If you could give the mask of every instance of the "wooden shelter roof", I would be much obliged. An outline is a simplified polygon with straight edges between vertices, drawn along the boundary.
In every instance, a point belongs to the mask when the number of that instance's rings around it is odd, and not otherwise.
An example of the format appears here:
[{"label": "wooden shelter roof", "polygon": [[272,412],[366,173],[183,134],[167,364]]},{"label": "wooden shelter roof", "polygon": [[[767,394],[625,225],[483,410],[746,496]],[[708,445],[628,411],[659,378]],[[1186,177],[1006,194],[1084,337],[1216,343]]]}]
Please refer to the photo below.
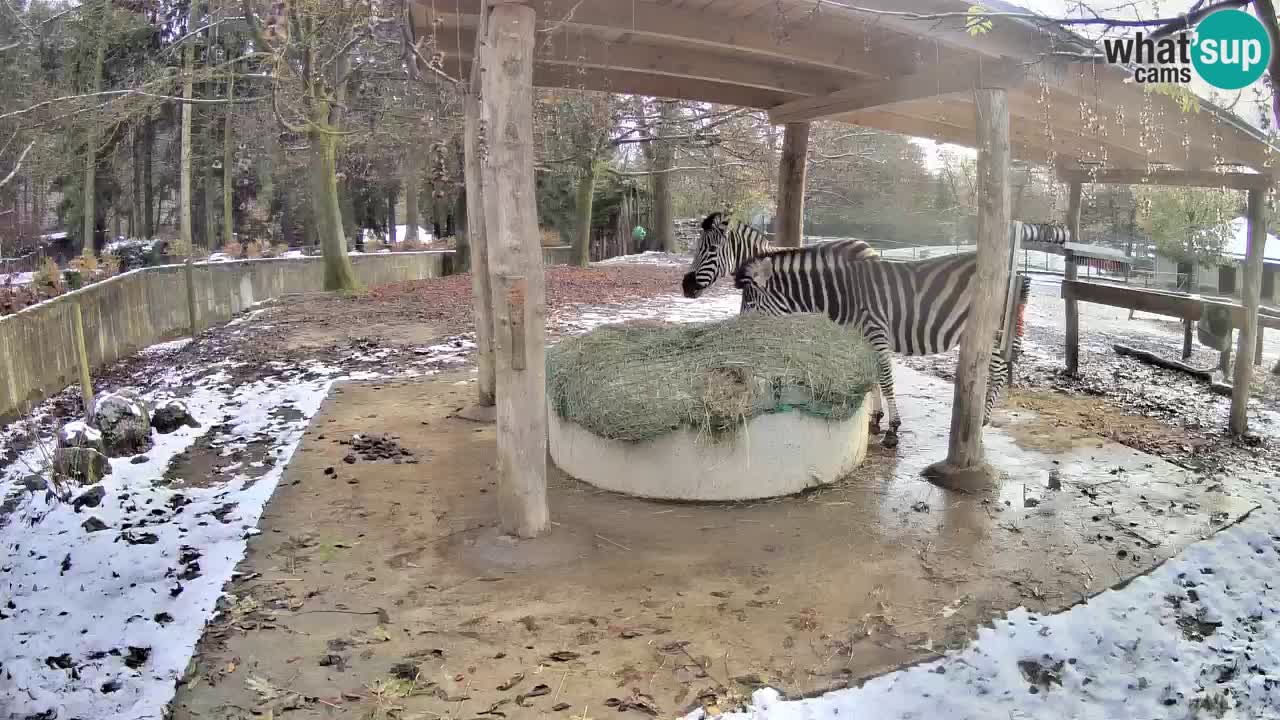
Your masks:
[{"label": "wooden shelter roof", "polygon": [[[1270,147],[1262,134],[1235,115],[1202,100],[1199,112],[1183,112],[1175,99],[1133,83],[1123,68],[1077,59],[1097,50],[1077,35],[1036,20],[995,15],[990,32],[973,36],[964,29],[969,0],[858,0],[859,9],[833,0],[529,0],[537,15],[534,85],[645,95],[766,109],[776,123],[824,118],[966,146],[975,145],[976,124],[972,89],[977,84],[1010,88],[1011,142],[1015,158],[1064,166],[1100,164],[1109,168],[1147,169],[1152,163],[1193,170],[1236,164],[1269,174]],[[411,8],[414,29],[426,56],[439,52],[446,72],[457,79],[469,78],[481,3],[493,0],[415,0]],[[984,2],[995,13],[1026,12],[1003,2]],[[919,20],[910,14],[946,16]]]}]

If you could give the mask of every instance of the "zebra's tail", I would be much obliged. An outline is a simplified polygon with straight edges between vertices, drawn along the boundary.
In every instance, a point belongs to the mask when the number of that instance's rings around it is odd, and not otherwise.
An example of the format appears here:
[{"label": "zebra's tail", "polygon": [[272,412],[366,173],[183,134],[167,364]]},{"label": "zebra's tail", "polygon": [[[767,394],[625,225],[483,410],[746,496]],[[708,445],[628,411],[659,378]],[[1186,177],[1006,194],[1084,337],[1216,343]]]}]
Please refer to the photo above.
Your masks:
[{"label": "zebra's tail", "polygon": [[1054,245],[1061,246],[1072,240],[1068,227],[1060,223],[1027,223],[1015,220],[1020,243],[1024,247],[1028,244]]}]

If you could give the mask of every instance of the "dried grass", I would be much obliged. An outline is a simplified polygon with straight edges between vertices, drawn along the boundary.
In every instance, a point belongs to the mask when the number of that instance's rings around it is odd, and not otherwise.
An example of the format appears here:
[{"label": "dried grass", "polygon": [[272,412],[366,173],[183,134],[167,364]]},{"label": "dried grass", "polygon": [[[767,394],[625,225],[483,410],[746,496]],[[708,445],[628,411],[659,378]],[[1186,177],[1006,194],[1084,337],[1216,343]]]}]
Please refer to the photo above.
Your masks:
[{"label": "dried grass", "polygon": [[875,356],[861,336],[816,315],[795,315],[773,318],[747,314],[719,322],[699,324],[636,323],[604,326],[586,334],[565,339],[547,353],[547,380],[549,401],[558,414],[603,437],[629,441],[647,440],[683,426],[714,435],[734,431],[755,415],[793,410],[828,419],[845,419],[856,413],[876,378]]}]

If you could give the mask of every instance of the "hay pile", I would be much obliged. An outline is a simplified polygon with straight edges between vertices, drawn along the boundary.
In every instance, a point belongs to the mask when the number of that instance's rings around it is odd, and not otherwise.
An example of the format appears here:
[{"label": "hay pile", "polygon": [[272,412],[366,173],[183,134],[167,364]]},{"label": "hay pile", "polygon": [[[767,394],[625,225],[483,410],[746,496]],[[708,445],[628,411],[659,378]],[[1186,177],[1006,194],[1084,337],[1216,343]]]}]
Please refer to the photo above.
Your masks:
[{"label": "hay pile", "polygon": [[792,410],[835,420],[849,418],[860,406],[876,378],[874,353],[858,333],[814,314],[773,317],[745,315],[718,322],[697,324],[636,323],[604,326],[584,335],[566,338],[547,352],[548,403],[560,415],[605,438],[630,441],[648,440],[683,426],[711,434],[732,431],[759,414]]}]

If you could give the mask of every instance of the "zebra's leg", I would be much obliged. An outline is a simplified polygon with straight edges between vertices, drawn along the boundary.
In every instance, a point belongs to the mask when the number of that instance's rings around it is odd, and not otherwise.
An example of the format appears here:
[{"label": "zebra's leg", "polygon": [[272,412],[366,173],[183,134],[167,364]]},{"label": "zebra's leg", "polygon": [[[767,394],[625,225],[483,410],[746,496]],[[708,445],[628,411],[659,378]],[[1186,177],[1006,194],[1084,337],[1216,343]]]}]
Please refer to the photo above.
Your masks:
[{"label": "zebra's leg", "polygon": [[888,419],[888,428],[885,432],[881,442],[882,446],[888,448],[896,447],[899,441],[898,434],[901,425],[901,421],[897,409],[893,386],[892,363],[892,356],[889,349],[877,349],[880,392],[886,410],[885,414]]},{"label": "zebra's leg", "polygon": [[883,397],[878,383],[875,388],[868,394],[871,402],[871,406],[869,416],[869,430],[870,434],[877,435],[881,434],[881,421],[884,415],[883,408]]},{"label": "zebra's leg", "polygon": [[989,366],[988,386],[984,406],[984,413],[983,426],[989,425],[991,417],[991,411],[1009,380],[1008,371],[1009,366],[1002,354],[1001,342],[998,335],[993,346]]}]

